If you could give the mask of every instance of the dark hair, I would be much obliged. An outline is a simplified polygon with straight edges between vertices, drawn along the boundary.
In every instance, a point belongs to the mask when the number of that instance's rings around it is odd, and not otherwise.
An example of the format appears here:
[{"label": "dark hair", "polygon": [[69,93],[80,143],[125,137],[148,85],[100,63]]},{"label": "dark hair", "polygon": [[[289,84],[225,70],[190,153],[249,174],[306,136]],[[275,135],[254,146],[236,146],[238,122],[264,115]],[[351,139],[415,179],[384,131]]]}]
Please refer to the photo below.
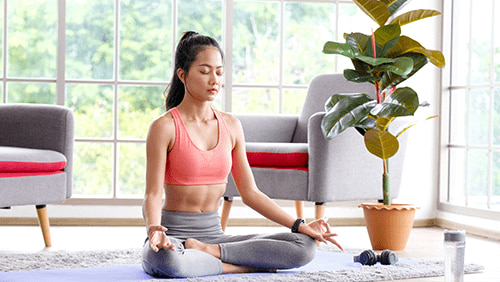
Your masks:
[{"label": "dark hair", "polygon": [[188,72],[192,64],[196,59],[197,55],[207,47],[212,46],[218,49],[223,59],[224,55],[217,41],[209,36],[205,36],[193,31],[186,31],[179,41],[176,49],[174,61],[174,68],[171,81],[165,91],[167,93],[166,98],[166,109],[167,111],[179,105],[184,98],[185,92],[184,83],[178,78],[177,71],[179,68],[185,71],[185,77],[188,77]]}]

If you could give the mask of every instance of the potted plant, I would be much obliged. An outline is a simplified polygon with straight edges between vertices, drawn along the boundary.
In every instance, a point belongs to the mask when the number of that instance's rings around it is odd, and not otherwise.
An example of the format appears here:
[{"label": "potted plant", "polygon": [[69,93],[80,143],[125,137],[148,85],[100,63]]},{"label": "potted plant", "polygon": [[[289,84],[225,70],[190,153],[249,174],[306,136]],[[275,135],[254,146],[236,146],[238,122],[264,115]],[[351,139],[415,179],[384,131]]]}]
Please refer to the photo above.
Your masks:
[{"label": "potted plant", "polygon": [[[397,117],[413,116],[417,109],[427,104],[420,104],[417,93],[411,87],[398,87],[398,85],[413,75],[429,62],[440,68],[444,67],[445,61],[442,52],[424,48],[420,43],[401,33],[401,26],[426,18],[440,15],[440,12],[433,10],[415,10],[396,15],[409,0],[352,0],[367,15],[380,26],[370,34],[356,33],[344,34],[345,43],[327,41],[323,49],[323,53],[341,55],[350,58],[355,69],[344,69],[344,76],[348,81],[363,83],[368,82],[374,84],[376,99],[364,93],[344,95],[335,93],[325,104],[326,114],[322,121],[322,129],[326,139],[331,139],[350,127],[354,127],[363,137],[367,150],[383,161],[383,204],[362,205],[373,249],[404,249],[412,227],[415,206],[391,205],[388,160],[398,152],[399,146],[398,137],[415,124],[411,122],[395,132],[390,126]],[[394,232],[388,225],[390,221],[402,221],[386,214],[393,210],[402,210],[407,212],[411,218],[410,227],[398,228]],[[379,216],[385,220],[383,227],[374,227],[369,221],[372,216],[366,214],[372,211],[383,213]],[[372,229],[384,232],[383,236],[390,241],[384,244],[380,239],[372,238]],[[403,234],[403,242],[394,245],[396,233]]]}]

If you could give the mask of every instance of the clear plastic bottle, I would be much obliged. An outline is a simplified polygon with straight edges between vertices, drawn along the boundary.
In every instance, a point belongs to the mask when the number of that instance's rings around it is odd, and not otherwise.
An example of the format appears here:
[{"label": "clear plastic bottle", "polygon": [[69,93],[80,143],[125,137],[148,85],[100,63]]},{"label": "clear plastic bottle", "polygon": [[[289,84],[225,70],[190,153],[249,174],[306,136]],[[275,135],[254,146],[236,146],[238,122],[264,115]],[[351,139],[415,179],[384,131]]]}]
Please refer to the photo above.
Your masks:
[{"label": "clear plastic bottle", "polygon": [[465,245],[465,231],[461,230],[445,230],[444,235],[445,264],[445,282],[462,282],[464,278],[464,267]]}]

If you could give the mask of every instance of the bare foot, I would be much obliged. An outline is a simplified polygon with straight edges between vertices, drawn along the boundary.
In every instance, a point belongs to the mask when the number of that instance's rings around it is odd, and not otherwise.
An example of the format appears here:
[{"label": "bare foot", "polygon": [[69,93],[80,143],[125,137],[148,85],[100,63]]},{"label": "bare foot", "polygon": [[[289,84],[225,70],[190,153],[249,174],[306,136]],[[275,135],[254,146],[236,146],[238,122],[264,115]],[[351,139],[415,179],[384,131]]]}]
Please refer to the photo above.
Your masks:
[{"label": "bare foot", "polygon": [[202,251],[211,255],[219,259],[220,259],[221,255],[220,249],[219,245],[216,245],[206,244],[195,239],[189,238],[185,241],[185,245],[186,249],[196,249]]},{"label": "bare foot", "polygon": [[258,272],[275,273],[278,271],[274,269],[266,269],[254,267],[234,265],[226,263],[223,263],[223,272],[224,274],[233,273],[249,273]]}]

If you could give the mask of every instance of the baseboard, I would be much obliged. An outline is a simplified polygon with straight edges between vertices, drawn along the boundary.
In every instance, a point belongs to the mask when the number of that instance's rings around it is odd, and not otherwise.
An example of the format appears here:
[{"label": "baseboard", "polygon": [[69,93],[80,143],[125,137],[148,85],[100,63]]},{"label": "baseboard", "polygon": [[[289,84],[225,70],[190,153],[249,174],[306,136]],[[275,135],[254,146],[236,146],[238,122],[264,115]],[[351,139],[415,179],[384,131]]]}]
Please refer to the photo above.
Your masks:
[{"label": "baseboard", "polygon": [[442,219],[437,219],[436,221],[436,225],[442,228],[451,229],[461,230],[465,230],[467,233],[479,236],[497,240],[500,240],[500,233],[484,228],[480,228],[475,226],[472,226],[451,221]]},{"label": "baseboard", "polygon": [[[53,226],[144,226],[144,220],[141,218],[50,218],[50,225]],[[265,218],[230,218],[228,222],[228,226],[245,227],[259,226],[268,227],[281,226]],[[36,217],[31,218],[21,217],[4,217],[0,219],[0,226],[34,226],[38,225],[38,221]],[[363,218],[329,218],[329,224],[333,226],[364,226],[365,222]],[[422,219],[420,220],[415,220],[414,227],[428,227],[435,226],[436,220],[434,219]],[[310,218],[306,221],[311,221],[314,219]]]}]

